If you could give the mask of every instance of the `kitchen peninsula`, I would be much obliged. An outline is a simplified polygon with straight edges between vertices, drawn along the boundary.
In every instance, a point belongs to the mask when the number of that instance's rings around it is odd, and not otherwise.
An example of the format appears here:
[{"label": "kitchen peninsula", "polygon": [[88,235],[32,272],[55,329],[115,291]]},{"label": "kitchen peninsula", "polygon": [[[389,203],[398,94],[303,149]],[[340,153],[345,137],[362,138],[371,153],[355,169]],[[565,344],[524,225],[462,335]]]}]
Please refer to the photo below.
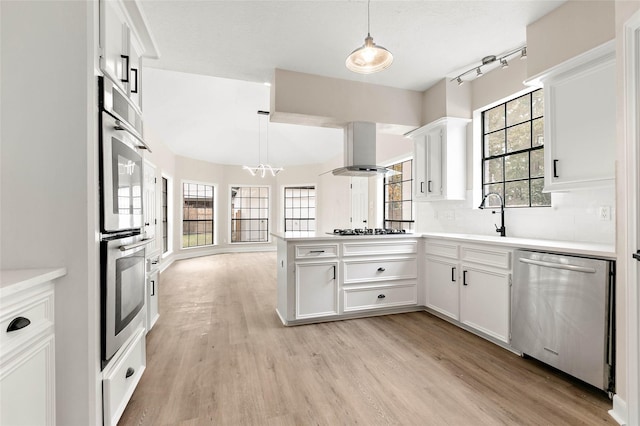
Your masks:
[{"label": "kitchen peninsula", "polygon": [[309,232],[287,232],[271,234],[277,239],[278,254],[277,258],[278,268],[277,272],[278,292],[277,312],[283,324],[290,325],[419,310],[418,269],[417,259],[419,238],[410,234],[357,235],[338,235]]}]

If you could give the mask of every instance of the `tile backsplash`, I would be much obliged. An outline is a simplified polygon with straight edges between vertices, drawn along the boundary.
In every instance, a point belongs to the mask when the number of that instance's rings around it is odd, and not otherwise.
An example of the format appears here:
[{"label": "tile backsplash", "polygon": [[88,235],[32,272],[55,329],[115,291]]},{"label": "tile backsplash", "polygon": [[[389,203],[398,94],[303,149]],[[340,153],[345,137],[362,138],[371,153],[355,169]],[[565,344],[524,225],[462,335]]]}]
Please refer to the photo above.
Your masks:
[{"label": "tile backsplash", "polygon": [[[608,244],[615,244],[615,196],[613,188],[599,188],[586,191],[578,191],[552,194],[552,207],[524,208],[505,208],[505,223],[507,236],[514,237],[601,243]],[[417,232],[445,232],[488,235],[496,235],[494,224],[500,226],[499,208],[493,215],[491,209],[480,210],[473,203],[472,191],[467,191],[466,201],[416,202]]]}]

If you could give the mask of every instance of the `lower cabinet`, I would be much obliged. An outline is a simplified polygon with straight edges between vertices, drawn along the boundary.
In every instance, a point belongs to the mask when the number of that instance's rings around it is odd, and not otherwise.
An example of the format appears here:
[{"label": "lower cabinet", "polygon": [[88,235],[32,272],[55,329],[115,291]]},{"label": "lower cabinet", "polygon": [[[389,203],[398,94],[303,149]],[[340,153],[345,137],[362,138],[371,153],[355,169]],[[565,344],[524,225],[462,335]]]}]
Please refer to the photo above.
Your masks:
[{"label": "lower cabinet", "polygon": [[509,332],[511,275],[511,266],[512,250],[488,245],[470,244],[461,244],[451,241],[427,239],[425,248],[426,306],[437,313],[494,339],[508,344],[510,340]]},{"label": "lower cabinet", "polygon": [[295,319],[301,319],[336,315],[339,313],[338,290],[338,261],[332,261],[330,262],[299,262],[295,263],[295,298],[296,305],[295,314]]},{"label": "lower cabinet", "polygon": [[472,264],[462,264],[463,279],[460,294],[460,322],[481,332],[509,344],[509,307],[510,285],[510,272],[497,270],[493,271]]},{"label": "lower cabinet", "polygon": [[103,371],[103,424],[106,426],[116,426],[126,407],[146,367],[145,329],[141,326],[131,339],[117,352]]},{"label": "lower cabinet", "polygon": [[354,287],[349,287],[344,289],[344,312],[351,312],[365,310],[388,308],[409,305],[415,305],[417,302],[417,290],[415,282],[410,282],[405,284],[396,284],[372,286]]},{"label": "lower cabinet", "polygon": [[147,281],[147,292],[146,307],[147,311],[146,320],[146,330],[147,334],[152,329],[159,317],[158,301],[159,281],[160,275],[158,269],[148,274]]},{"label": "lower cabinet", "polygon": [[0,425],[55,425],[55,352],[54,319],[54,282],[46,282],[16,283],[21,289],[15,291],[9,287],[10,283],[2,276],[4,288],[0,288]]},{"label": "lower cabinet", "polygon": [[427,257],[425,261],[425,271],[427,275],[428,284],[426,291],[426,306],[456,321],[460,319],[459,314],[460,310],[458,278],[458,263],[450,260],[433,257]]}]

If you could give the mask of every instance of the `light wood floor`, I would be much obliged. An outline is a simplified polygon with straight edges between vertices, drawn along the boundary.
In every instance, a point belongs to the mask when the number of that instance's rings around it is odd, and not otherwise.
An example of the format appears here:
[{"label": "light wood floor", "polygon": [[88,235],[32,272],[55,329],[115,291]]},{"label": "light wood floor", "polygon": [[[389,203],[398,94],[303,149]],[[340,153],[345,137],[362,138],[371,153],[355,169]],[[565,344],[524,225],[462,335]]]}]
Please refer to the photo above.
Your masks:
[{"label": "light wood floor", "polygon": [[576,382],[531,360],[524,359],[424,312],[404,314],[293,327],[283,327],[275,313],[276,293],[276,253],[228,254],[178,261],[162,274],[160,286],[160,319],[147,337],[147,368],[121,420],[120,425],[497,425],[589,425],[616,424],[606,413],[612,407],[605,394]]}]

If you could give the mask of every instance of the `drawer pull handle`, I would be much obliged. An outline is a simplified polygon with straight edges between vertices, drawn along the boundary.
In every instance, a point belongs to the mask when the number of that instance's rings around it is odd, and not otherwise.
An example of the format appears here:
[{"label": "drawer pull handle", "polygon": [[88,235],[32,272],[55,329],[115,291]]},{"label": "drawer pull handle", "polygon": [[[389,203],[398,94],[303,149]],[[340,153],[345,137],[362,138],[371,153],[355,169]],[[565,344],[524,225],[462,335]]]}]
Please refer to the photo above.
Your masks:
[{"label": "drawer pull handle", "polygon": [[465,271],[467,270],[463,271],[463,285],[466,286],[468,285],[467,280],[467,271]]},{"label": "drawer pull handle", "polygon": [[22,317],[15,317],[10,323],[7,328],[7,332],[11,332],[19,330],[24,328],[31,324],[31,322],[28,318]]},{"label": "drawer pull handle", "polygon": [[379,299],[384,299],[386,296],[384,294],[380,294],[376,297]]},{"label": "drawer pull handle", "polygon": [[324,250],[312,250],[308,253],[323,253],[326,251]]},{"label": "drawer pull handle", "polygon": [[451,269],[451,280],[452,282],[456,282],[455,275],[456,269],[457,268],[453,267]]},{"label": "drawer pull handle", "polygon": [[384,267],[380,267],[376,270],[379,272],[384,272],[385,270],[385,268]]},{"label": "drawer pull handle", "polygon": [[126,370],[125,377],[126,378],[128,378],[134,375],[135,374],[135,370],[131,367],[130,367]]}]

